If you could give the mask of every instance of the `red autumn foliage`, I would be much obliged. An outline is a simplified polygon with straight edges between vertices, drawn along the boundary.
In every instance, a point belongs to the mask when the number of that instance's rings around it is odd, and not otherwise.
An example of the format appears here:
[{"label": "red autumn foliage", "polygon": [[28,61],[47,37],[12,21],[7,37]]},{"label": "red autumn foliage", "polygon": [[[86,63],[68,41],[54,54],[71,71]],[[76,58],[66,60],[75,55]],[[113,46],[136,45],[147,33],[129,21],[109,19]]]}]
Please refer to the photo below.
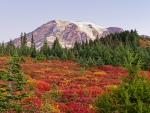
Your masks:
[{"label": "red autumn foliage", "polygon": [[49,90],[50,88],[50,84],[49,84],[45,82],[40,80],[36,80],[34,83],[34,84],[38,89],[43,90]]},{"label": "red autumn foliage", "polygon": [[80,103],[75,102],[71,101],[66,105],[67,104],[58,104],[60,109],[64,112],[73,113],[95,113],[94,109],[90,108],[89,106],[85,106]]},{"label": "red autumn foliage", "polygon": [[[49,93],[51,94],[47,95],[47,99],[49,99],[50,104],[58,106],[58,110],[59,109],[61,113],[95,113],[95,111],[92,106],[94,98],[99,94],[109,89],[105,88],[107,86],[115,85],[119,84],[120,80],[120,75],[128,76],[127,72],[125,71],[120,67],[116,67],[107,65],[100,67],[93,67],[86,69],[81,68],[79,65],[72,61],[68,61],[54,60],[50,61],[46,60],[36,62],[35,64],[33,59],[26,57],[25,56],[26,62],[21,62],[22,68],[22,70],[28,77],[29,78],[33,80],[32,85],[36,88],[33,88],[33,93],[34,96],[29,98],[29,97],[19,102],[23,105],[23,107],[25,110],[34,108],[36,113],[40,112],[40,109],[41,105],[47,100],[43,100],[42,97],[46,92],[51,92]],[[142,74],[146,72],[148,77],[150,77],[150,72],[146,71],[142,71],[141,74]],[[27,88],[24,90],[28,92],[31,91],[27,87],[31,85],[27,84],[25,88]],[[2,61],[0,59],[0,66],[6,59],[4,57]],[[55,97],[57,101],[51,100],[50,95],[51,95],[54,99]],[[54,89],[51,84],[55,84],[56,86]],[[61,93],[57,93],[58,90]],[[1,81],[0,81],[1,84],[3,82]]]}]

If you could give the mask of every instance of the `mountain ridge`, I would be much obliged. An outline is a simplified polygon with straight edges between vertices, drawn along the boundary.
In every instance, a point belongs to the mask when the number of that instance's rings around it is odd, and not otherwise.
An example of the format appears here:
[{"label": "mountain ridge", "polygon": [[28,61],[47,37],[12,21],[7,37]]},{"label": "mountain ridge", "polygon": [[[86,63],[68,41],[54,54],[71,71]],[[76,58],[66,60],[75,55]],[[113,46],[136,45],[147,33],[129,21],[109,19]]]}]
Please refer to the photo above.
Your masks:
[{"label": "mountain ridge", "polygon": [[[42,25],[36,29],[26,35],[27,37],[27,45],[30,46],[31,42],[31,38],[33,33],[35,44],[37,49],[41,49],[40,48],[43,44],[46,39],[47,41],[49,46],[52,46],[53,43],[56,38],[57,37],[62,47],[69,47],[69,48],[73,46],[76,41],[79,42],[85,41],[86,39],[89,40],[91,39],[92,40],[96,39],[97,37],[100,38],[105,36],[111,33],[120,32],[125,31],[121,28],[117,27],[110,27],[106,28],[89,22],[81,22],[81,21],[76,22],[70,21],[56,20],[52,20]],[[19,46],[20,44],[20,38],[17,38],[13,40],[15,46]]]},{"label": "mountain ridge", "polygon": [[150,38],[150,36],[146,35],[139,35],[142,37],[146,38]]}]

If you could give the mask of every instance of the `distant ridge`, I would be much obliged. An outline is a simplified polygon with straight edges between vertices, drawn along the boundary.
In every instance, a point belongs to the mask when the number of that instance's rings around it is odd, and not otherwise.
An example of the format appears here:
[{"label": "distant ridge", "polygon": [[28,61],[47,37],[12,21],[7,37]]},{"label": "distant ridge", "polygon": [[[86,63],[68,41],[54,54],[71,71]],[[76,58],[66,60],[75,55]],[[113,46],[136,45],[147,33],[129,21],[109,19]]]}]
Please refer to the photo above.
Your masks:
[{"label": "distant ridge", "polygon": [[140,35],[141,37],[150,38],[150,36],[146,35]]}]

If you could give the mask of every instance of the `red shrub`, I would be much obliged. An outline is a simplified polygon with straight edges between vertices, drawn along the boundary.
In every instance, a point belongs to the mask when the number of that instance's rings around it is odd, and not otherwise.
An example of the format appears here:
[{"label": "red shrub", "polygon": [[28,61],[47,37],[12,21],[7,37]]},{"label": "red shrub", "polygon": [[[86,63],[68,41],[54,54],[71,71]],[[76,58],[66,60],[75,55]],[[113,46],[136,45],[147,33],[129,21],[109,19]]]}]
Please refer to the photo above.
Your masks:
[{"label": "red shrub", "polygon": [[44,81],[36,80],[34,83],[34,84],[38,89],[43,90],[49,90],[50,88],[50,84],[49,84]]}]

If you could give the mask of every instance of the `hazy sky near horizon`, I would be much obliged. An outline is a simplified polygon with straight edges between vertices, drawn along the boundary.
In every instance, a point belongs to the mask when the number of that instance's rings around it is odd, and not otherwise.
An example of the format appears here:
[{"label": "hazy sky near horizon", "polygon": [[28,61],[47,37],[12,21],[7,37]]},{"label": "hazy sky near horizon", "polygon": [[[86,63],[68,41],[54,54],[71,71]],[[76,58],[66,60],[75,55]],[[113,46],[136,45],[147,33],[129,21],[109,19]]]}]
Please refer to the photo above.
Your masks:
[{"label": "hazy sky near horizon", "polygon": [[136,29],[140,35],[144,34],[150,36],[150,0],[0,0],[0,42],[4,41],[5,42],[18,37],[20,36],[21,32],[25,32],[28,33],[34,30],[44,24],[52,20],[59,20],[80,21],[84,21],[96,24],[100,26],[107,27],[118,27],[122,28],[126,30]]}]

